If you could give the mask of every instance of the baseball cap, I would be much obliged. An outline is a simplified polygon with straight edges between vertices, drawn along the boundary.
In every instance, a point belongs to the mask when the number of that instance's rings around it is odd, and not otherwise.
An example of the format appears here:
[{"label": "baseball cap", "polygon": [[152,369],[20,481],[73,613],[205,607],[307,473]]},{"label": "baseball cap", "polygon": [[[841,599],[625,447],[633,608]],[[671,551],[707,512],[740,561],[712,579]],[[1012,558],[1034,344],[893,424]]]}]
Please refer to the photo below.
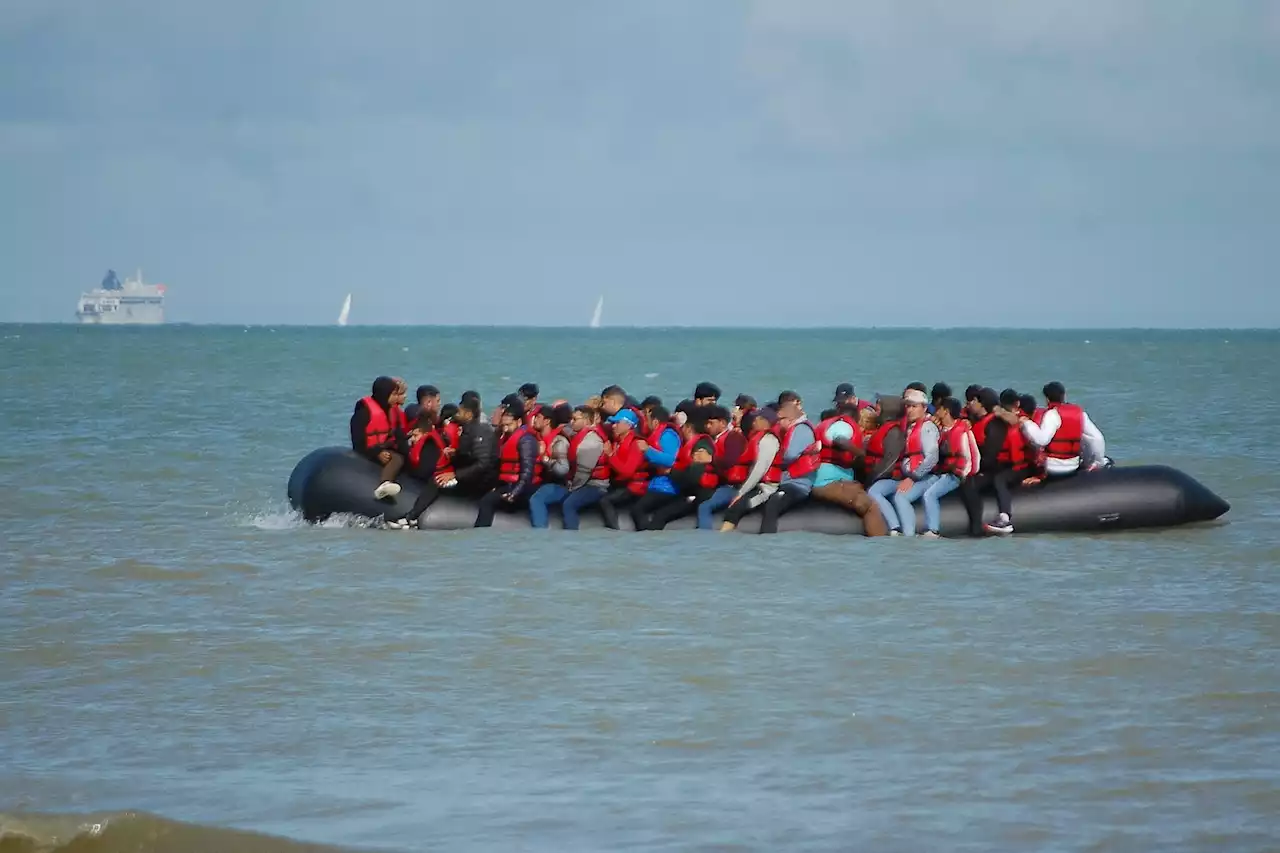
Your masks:
[{"label": "baseball cap", "polygon": [[835,390],[833,398],[833,402],[838,402],[845,398],[853,396],[855,392],[853,384],[847,382],[838,384]]},{"label": "baseball cap", "polygon": [[929,401],[926,397],[924,392],[917,389],[909,389],[903,396],[903,401],[905,405],[917,404],[920,405],[928,405]]},{"label": "baseball cap", "polygon": [[638,426],[639,422],[635,413],[629,409],[623,409],[618,412],[607,419],[605,423],[616,423],[624,421],[628,423],[633,427]]},{"label": "baseball cap", "polygon": [[696,386],[693,397],[698,398],[712,397],[718,400],[721,395],[721,390],[715,384],[708,382],[701,382]]}]

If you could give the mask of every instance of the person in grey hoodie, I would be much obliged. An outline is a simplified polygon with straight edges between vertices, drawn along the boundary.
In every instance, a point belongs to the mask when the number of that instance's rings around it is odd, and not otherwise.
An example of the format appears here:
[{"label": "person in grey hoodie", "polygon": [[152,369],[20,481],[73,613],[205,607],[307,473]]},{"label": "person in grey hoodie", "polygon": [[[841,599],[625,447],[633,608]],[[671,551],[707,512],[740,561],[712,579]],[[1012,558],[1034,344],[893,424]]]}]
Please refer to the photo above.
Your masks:
[{"label": "person in grey hoodie", "polygon": [[559,504],[562,508],[565,529],[578,529],[577,502],[564,503],[571,494],[584,488],[593,487],[603,492],[609,486],[608,477],[595,479],[591,478],[605,450],[605,434],[600,424],[599,411],[584,405],[575,408],[568,425],[560,435],[569,435],[565,457],[565,477],[563,483],[543,483],[530,499],[529,508],[531,524],[533,528],[547,528],[549,524],[548,507]]}]

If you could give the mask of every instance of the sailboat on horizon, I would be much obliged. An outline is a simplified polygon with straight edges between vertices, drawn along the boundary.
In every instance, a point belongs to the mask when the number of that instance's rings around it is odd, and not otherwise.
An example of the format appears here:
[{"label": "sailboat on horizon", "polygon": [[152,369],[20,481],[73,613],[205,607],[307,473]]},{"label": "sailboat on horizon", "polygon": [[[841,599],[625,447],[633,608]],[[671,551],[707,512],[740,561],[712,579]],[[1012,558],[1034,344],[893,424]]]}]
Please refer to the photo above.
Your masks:
[{"label": "sailboat on horizon", "polygon": [[602,313],[604,301],[603,295],[600,295],[596,304],[590,323],[590,328],[599,328],[601,325]]},{"label": "sailboat on horizon", "polygon": [[337,326],[347,326],[349,317],[352,299],[352,295],[348,293],[345,298],[339,315],[337,321]]}]

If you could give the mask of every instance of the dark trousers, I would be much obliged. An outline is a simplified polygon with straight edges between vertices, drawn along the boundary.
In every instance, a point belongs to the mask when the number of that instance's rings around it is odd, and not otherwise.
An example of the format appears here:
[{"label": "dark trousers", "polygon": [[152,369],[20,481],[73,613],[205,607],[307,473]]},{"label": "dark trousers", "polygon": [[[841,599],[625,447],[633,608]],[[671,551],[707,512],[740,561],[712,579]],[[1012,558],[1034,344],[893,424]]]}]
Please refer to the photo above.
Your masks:
[{"label": "dark trousers", "polygon": [[674,495],[656,492],[648,492],[637,501],[631,511],[636,530],[662,530],[666,523],[696,510],[696,502],[688,496],[681,494]]},{"label": "dark trousers", "polygon": [[777,533],[779,517],[809,499],[809,493],[795,488],[789,488],[785,482],[764,504],[760,533],[765,534]]},{"label": "dark trousers", "polygon": [[427,479],[421,482],[419,495],[406,517],[415,520],[421,517],[440,495],[441,490],[433,479]]},{"label": "dark trousers", "polygon": [[404,466],[406,461],[404,456],[392,450],[390,453],[390,460],[384,464],[378,462],[377,456],[379,451],[368,451],[368,458],[376,464],[381,464],[380,482],[394,482]]},{"label": "dark trousers", "polygon": [[512,487],[506,483],[483,495],[479,500],[477,517],[474,528],[491,527],[496,511],[500,509],[506,512],[514,512],[527,507],[530,489],[526,488],[519,498],[513,501],[505,500],[506,496]]},{"label": "dark trousers", "polygon": [[620,509],[636,501],[638,496],[625,486],[614,486],[606,494],[597,505],[605,525],[608,529],[619,530],[619,517],[618,513]]},{"label": "dark trousers", "polygon": [[975,537],[982,536],[982,493],[986,491],[995,491],[998,511],[1011,517],[1011,488],[1016,487],[1026,475],[1024,471],[1004,468],[994,472],[980,473],[967,478],[961,484],[960,489],[961,497],[969,517],[969,535]]},{"label": "dark trousers", "polygon": [[723,516],[723,522],[731,523],[736,526],[746,515],[764,505],[751,506],[752,501],[759,493],[760,488],[756,487],[726,509]]}]

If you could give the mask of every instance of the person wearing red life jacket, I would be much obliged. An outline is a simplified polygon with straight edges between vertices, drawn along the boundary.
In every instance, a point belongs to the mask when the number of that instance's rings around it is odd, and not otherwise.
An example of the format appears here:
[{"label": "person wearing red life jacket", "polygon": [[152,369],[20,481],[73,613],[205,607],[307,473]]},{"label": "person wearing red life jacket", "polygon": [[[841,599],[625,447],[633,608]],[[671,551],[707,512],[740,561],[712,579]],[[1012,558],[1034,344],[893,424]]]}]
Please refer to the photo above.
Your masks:
[{"label": "person wearing red life jacket", "polygon": [[[633,505],[632,515],[636,530],[663,530],[666,524],[696,511],[699,504],[712,496],[718,484],[718,477],[713,466],[715,443],[713,438],[708,434],[707,421],[713,414],[712,407],[695,407],[689,411],[687,421],[678,429],[681,443],[668,476],[677,491],[673,494],[654,490],[652,480],[648,492]],[[721,410],[724,422],[728,420],[728,411]]]},{"label": "person wearing red life jacket", "polygon": [[[674,430],[667,430],[657,439],[650,436],[648,458],[655,445],[659,447],[660,461],[649,461],[654,474],[649,479],[649,487],[631,509],[631,520],[637,530],[660,530],[668,521],[694,510],[696,503],[708,496],[716,487],[716,474],[711,467],[715,445],[705,432],[705,419],[700,409],[690,407],[685,411],[686,419]],[[673,450],[671,465],[666,465],[666,450]],[[675,431],[675,442],[670,441]]]},{"label": "person wearing red life jacket", "polygon": [[1029,443],[1045,450],[1045,474],[1051,478],[1071,475],[1081,470],[1094,470],[1106,464],[1105,438],[1083,409],[1066,401],[1066,391],[1061,382],[1047,383],[1042,389],[1047,405],[1040,420],[1022,419],[1019,426]]},{"label": "person wearing red life jacket", "polygon": [[881,397],[877,402],[878,414],[876,427],[865,435],[864,455],[862,461],[862,483],[868,490],[876,483],[887,478],[892,478],[902,456],[905,445],[905,432],[902,426],[904,418],[904,405],[901,397]]},{"label": "person wearing red life jacket", "polygon": [[914,536],[916,513],[913,505],[936,480],[934,472],[939,454],[939,439],[938,428],[930,419],[927,411],[929,403],[925,393],[918,388],[910,388],[903,395],[907,425],[904,451],[892,477],[879,480],[868,489],[868,494],[877,504],[889,528],[889,535]]},{"label": "person wearing red life jacket", "polygon": [[[606,527],[615,530],[620,529],[619,511],[646,493],[650,472],[643,453],[648,445],[642,435],[651,435],[644,431],[649,424],[664,423],[670,414],[660,406],[655,408],[652,418],[646,424],[631,408],[620,408],[606,420],[606,426],[611,432],[611,441],[606,443],[604,458],[592,474],[593,480],[609,479],[608,487],[595,500]],[[578,497],[577,501],[590,503],[590,497]]]},{"label": "person wearing red life jacket", "polygon": [[697,529],[714,530],[714,514],[728,506],[748,476],[748,466],[741,461],[746,448],[747,438],[743,432],[730,426],[735,415],[719,405],[708,408],[706,414],[706,433],[714,442],[713,466],[717,479],[717,487],[708,498],[697,504]]},{"label": "person wearing red life jacket", "polygon": [[496,510],[514,511],[527,505],[529,499],[541,484],[542,468],[539,458],[539,439],[531,429],[524,425],[525,412],[521,401],[512,401],[503,407],[498,459],[498,485],[479,499],[475,528],[491,527]]},{"label": "person wearing red life jacket", "polygon": [[[577,510],[583,505],[579,501],[570,506],[568,499],[575,494],[584,490],[592,480],[593,473],[600,464],[606,446],[606,434],[600,424],[598,410],[582,405],[571,410],[571,415],[561,434],[566,436],[566,471],[562,482],[544,482],[532,496],[529,505],[531,523],[534,528],[547,528],[549,524],[548,506],[561,505],[565,529],[579,529]],[[602,482],[607,487],[608,481],[606,476]],[[604,494],[598,489],[599,494],[596,499]]]},{"label": "person wearing red life jacket", "polygon": [[353,451],[381,466],[380,484],[374,489],[374,496],[380,500],[393,498],[401,492],[401,486],[394,481],[403,467],[407,450],[406,437],[403,430],[403,412],[399,409],[396,380],[391,377],[381,376],[374,381],[370,395],[357,402],[350,420],[350,432]]},{"label": "person wearing red life jacket", "polygon": [[962,482],[959,490],[969,517],[969,536],[980,537],[984,535],[982,492],[994,491],[999,512],[1007,519],[1011,512],[1011,499],[1010,484],[1013,478],[1002,458],[1010,427],[999,417],[1000,395],[989,387],[982,387],[969,403],[968,411],[974,438],[979,450],[979,468]]},{"label": "person wearing red life jacket", "polygon": [[[1046,466],[1047,456],[1044,449],[1027,440],[1024,444],[1029,466],[1028,476],[1022,480],[1021,485],[1027,487],[1040,484],[1046,478]],[[1019,398],[1019,403],[1016,412],[1017,421],[1011,428],[1016,425],[1020,428],[1021,424],[1027,420],[1038,424],[1042,418],[1045,410],[1039,409],[1033,395],[1023,393]]]},{"label": "person wearing red life jacket", "polygon": [[558,404],[554,406],[541,406],[532,418],[526,417],[540,441],[540,462],[543,467],[543,479],[545,483],[555,483],[562,484],[566,481],[570,467],[569,454],[569,447],[574,431],[570,426],[574,409],[566,404]]},{"label": "person wearing red life jacket", "polygon": [[391,529],[406,529],[418,526],[418,521],[444,490],[457,485],[452,461],[460,441],[460,425],[452,420],[458,411],[458,405],[448,403],[439,409],[434,423],[430,415],[420,411],[417,424],[409,436],[410,445],[405,472],[417,481],[418,495],[409,511],[399,516],[387,515],[386,526]]},{"label": "person wearing red life jacket", "polygon": [[780,516],[809,499],[820,463],[821,444],[817,437],[814,426],[808,419],[803,409],[803,402],[798,392],[787,390],[779,395],[777,406],[781,448],[778,460],[781,470],[778,489],[764,504],[760,533],[777,533]]},{"label": "person wearing red life jacket", "polygon": [[887,535],[887,527],[877,506],[857,479],[856,471],[865,457],[865,438],[858,420],[864,411],[874,418],[874,412],[868,409],[860,411],[855,401],[847,399],[832,412],[824,412],[823,421],[817,426],[817,435],[822,444],[820,456],[821,464],[817,472],[812,493],[812,499],[842,506],[862,519],[864,535],[878,536]]},{"label": "person wearing red life jacket", "polygon": [[940,527],[940,500],[946,495],[957,489],[966,478],[977,471],[980,459],[978,447],[969,420],[964,416],[964,408],[957,398],[945,397],[937,403],[934,419],[940,434],[940,446],[938,466],[935,470],[937,477],[921,497],[926,531],[921,535],[927,538],[938,538]]},{"label": "person wearing red life jacket", "polygon": [[[1014,532],[1010,491],[1018,486],[1032,474],[1026,439],[1018,426],[1019,393],[1008,387],[999,394],[995,404],[982,419],[974,423],[975,438],[979,440],[982,456],[981,469],[976,486],[987,484],[994,489],[997,499],[998,515],[994,521],[982,525],[982,530],[987,534],[1008,535]],[[982,394],[988,399],[980,405],[986,409],[985,403],[990,401],[989,389],[984,388]],[[970,491],[968,482],[962,495]],[[994,465],[990,458],[993,450],[995,454]]]},{"label": "person wearing red life jacket", "polygon": [[747,443],[738,462],[747,467],[747,475],[725,511],[720,532],[734,531],[746,515],[763,506],[776,492],[782,476],[780,461],[781,440],[777,431],[778,416],[776,408],[771,404],[743,415],[742,421],[747,432]]}]

